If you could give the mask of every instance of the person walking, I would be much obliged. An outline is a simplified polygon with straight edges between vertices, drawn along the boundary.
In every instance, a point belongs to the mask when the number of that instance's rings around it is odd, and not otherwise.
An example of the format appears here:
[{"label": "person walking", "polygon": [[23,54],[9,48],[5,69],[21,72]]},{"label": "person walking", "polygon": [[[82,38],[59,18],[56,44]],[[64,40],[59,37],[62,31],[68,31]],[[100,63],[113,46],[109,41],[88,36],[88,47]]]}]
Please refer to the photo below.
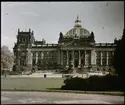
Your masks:
[{"label": "person walking", "polygon": [[44,78],[46,78],[46,74],[44,74]]}]

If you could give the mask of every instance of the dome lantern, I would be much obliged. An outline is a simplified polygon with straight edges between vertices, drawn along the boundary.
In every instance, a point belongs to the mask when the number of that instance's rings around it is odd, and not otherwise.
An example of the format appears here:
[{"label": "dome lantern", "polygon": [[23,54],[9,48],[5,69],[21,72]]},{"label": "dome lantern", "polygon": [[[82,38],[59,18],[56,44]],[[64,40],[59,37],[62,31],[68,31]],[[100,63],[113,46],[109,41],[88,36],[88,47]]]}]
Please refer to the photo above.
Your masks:
[{"label": "dome lantern", "polygon": [[75,21],[75,26],[73,27],[82,27],[80,23],[81,23],[81,20],[79,20],[79,16],[77,14],[77,19]]}]

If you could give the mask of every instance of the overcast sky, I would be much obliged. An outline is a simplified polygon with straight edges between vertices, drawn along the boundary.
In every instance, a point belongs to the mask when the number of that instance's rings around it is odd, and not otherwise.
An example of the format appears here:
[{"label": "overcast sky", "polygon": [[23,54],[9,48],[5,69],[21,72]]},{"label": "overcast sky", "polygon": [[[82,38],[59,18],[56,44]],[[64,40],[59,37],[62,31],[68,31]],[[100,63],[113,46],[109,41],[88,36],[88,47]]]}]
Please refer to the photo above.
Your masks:
[{"label": "overcast sky", "polygon": [[36,40],[42,40],[43,37],[45,39],[47,43],[57,43],[59,37],[59,33],[62,32],[64,35],[68,31],[74,27],[75,21],[78,14],[80,16],[79,17],[82,22],[82,27],[86,29],[91,32],[92,31],[93,31],[95,35],[95,39],[97,43],[100,42],[104,43],[105,42],[113,42],[115,37],[119,39],[122,35],[124,26],[124,2],[122,1],[113,1],[111,2],[108,1],[104,2],[2,2],[1,9],[1,20],[2,24],[1,28],[1,44],[3,45],[7,45],[11,51],[14,45],[14,42],[16,42],[17,29],[20,28],[21,31],[28,31],[30,27],[34,32],[34,36]]}]

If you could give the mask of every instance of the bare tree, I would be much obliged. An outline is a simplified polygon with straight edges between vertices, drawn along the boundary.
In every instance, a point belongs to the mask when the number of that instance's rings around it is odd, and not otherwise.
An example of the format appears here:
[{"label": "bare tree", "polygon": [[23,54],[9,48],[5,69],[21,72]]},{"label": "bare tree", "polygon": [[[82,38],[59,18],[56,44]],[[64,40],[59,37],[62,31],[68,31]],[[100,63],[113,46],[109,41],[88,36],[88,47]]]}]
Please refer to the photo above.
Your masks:
[{"label": "bare tree", "polygon": [[11,70],[13,66],[14,62],[14,57],[13,53],[9,50],[8,46],[5,46],[5,45],[1,47],[1,72],[4,72],[8,70]]}]

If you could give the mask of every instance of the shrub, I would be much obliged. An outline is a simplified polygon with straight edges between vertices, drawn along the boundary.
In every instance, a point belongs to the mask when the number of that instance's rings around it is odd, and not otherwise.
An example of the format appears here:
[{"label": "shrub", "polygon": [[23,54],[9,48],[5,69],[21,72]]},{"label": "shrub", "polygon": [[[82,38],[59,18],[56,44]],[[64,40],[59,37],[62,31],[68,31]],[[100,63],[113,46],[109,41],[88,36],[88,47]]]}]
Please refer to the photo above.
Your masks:
[{"label": "shrub", "polygon": [[12,71],[8,73],[10,74],[8,75],[19,75],[23,73],[20,71]]},{"label": "shrub", "polygon": [[99,91],[103,91],[103,90],[105,91],[122,90],[122,87],[118,76],[107,75],[105,76],[92,76],[90,77],[85,79],[77,77],[75,78],[69,78],[65,80],[64,81],[65,86],[64,84],[61,88],[61,89],[68,90],[84,90]]}]

